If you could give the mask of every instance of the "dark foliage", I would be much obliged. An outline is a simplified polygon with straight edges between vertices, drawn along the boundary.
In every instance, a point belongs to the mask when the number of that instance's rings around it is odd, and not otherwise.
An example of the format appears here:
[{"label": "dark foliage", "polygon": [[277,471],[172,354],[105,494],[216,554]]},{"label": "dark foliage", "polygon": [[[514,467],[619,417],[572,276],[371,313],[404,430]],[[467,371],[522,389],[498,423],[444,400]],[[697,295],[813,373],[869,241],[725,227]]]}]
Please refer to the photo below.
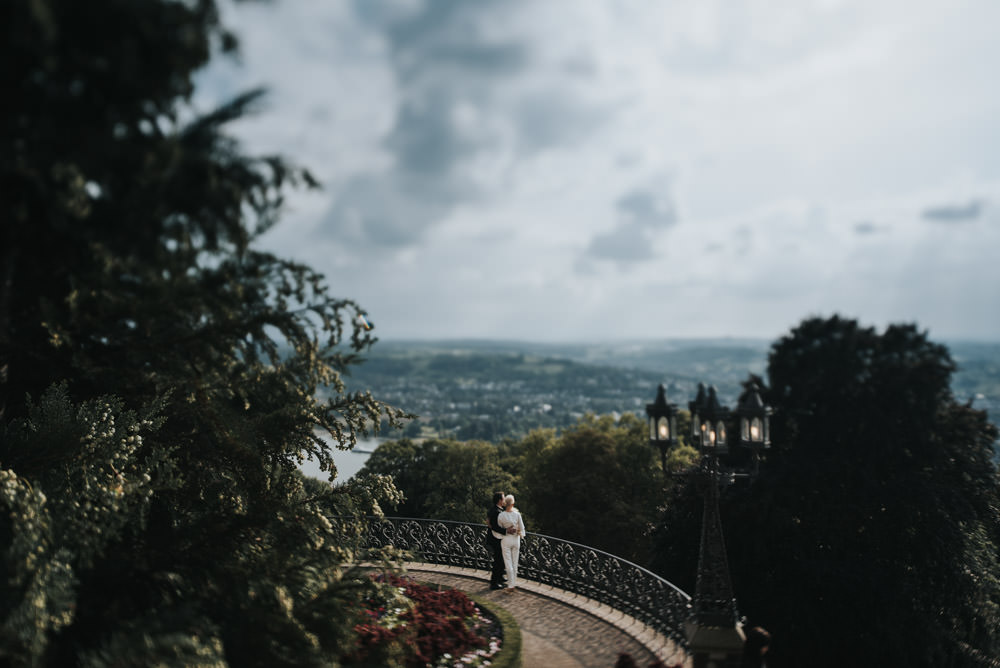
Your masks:
[{"label": "dark foliage", "polygon": [[541,438],[545,432],[526,439],[521,487],[524,501],[523,511],[533,530],[598,548],[639,563],[645,563],[649,554],[648,530],[656,518],[665,485],[669,483],[655,461],[659,458],[648,445],[646,425],[635,416],[625,415],[616,423],[609,415],[601,418],[587,417],[559,437]]},{"label": "dark foliage", "polygon": [[405,440],[384,442],[370,456],[360,473],[390,476],[405,498],[394,511],[398,516],[485,523],[489,499],[495,490],[514,491],[512,476],[502,470],[499,465],[500,456],[496,447],[489,443],[431,439],[419,442]]},{"label": "dark foliage", "polygon": [[218,110],[202,115],[189,105],[194,74],[217,51],[234,49],[235,39],[220,25],[214,1],[11,0],[0,9],[5,29],[0,108],[0,311],[0,537],[6,587],[0,601],[0,654],[13,665],[220,665],[312,665],[332,661],[354,633],[344,610],[377,587],[342,565],[358,556],[356,528],[328,517],[369,511],[394,490],[378,477],[343,488],[306,486],[296,466],[309,454],[335,475],[324,431],[339,448],[396,414],[364,392],[345,394],[340,376],[375,340],[357,321],[358,305],[331,295],[320,274],[255,248],[255,239],[277,221],[288,185],[315,185],[308,173],[274,156],[248,157],[225,132],[226,124],[251,109],[261,92],[249,91]]},{"label": "dark foliage", "polygon": [[492,625],[480,625],[478,618],[480,614],[476,606],[463,592],[452,589],[437,589],[417,583],[410,579],[391,575],[386,582],[403,590],[411,605],[397,614],[390,625],[386,623],[387,609],[370,604],[361,611],[363,619],[357,626],[358,646],[343,658],[345,665],[387,665],[386,648],[395,644],[404,650],[403,656],[394,657],[402,665],[413,668],[435,665],[447,654],[457,659],[478,648],[487,647],[488,633],[492,632]]},{"label": "dark foliage", "polygon": [[[772,450],[758,480],[749,485],[737,483],[722,495],[722,510],[730,562],[741,611],[775,634],[767,665],[977,666],[981,657],[1000,655],[1000,571],[997,548],[1000,543],[1000,486],[990,458],[997,431],[982,412],[955,401],[948,386],[954,366],[947,350],[910,325],[893,325],[881,333],[846,319],[808,319],[771,348],[767,400],[775,409]],[[671,530],[691,531],[690,503],[674,505],[665,520]],[[692,554],[666,550],[658,566],[665,572],[691,567]]]}]

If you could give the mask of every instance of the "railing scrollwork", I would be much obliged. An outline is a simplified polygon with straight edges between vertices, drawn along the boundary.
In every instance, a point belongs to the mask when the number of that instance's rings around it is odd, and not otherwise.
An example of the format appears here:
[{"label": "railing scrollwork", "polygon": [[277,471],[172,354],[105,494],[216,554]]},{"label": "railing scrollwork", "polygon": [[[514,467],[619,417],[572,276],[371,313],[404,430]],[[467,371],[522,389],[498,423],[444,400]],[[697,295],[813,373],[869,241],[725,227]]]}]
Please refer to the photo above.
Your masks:
[{"label": "railing scrollwork", "polygon": [[[520,577],[587,597],[633,617],[686,648],[687,644],[684,626],[692,617],[691,597],[659,576],[633,563],[597,549],[546,535],[530,533],[522,542],[518,569]],[[490,570],[491,556],[485,542],[485,525],[452,521],[386,517],[369,518],[365,543],[366,548],[394,547],[412,553],[415,559],[423,562],[482,570]]]}]

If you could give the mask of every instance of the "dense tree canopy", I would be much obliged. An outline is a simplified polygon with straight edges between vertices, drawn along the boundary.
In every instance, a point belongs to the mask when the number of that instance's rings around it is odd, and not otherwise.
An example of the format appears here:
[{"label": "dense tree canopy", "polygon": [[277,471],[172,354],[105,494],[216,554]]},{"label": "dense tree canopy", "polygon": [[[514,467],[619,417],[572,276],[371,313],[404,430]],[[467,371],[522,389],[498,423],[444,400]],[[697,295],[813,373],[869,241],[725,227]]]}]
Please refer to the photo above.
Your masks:
[{"label": "dense tree canopy", "polygon": [[[382,443],[367,461],[361,472],[390,476],[406,499],[392,513],[403,516],[483,522],[493,491],[513,493],[530,532],[542,533],[596,547],[617,555],[645,563],[649,556],[650,532],[664,499],[663,490],[675,483],[660,470],[658,453],[648,446],[645,423],[629,413],[616,421],[612,416],[585,416],[561,435],[550,429],[535,430],[519,441],[510,441],[499,444],[430,439],[420,442],[407,439]],[[690,464],[694,451],[686,446],[673,453],[668,465],[678,469]]]},{"label": "dense tree canopy", "polygon": [[[990,460],[997,431],[982,412],[954,401],[948,385],[954,366],[946,348],[934,343],[912,325],[892,325],[880,333],[850,320],[810,318],[772,346],[768,370],[770,386],[766,399],[774,408],[773,450],[753,485],[735,485],[723,494],[722,509],[730,562],[741,611],[776,634],[768,665],[848,665],[966,666],[987,665],[981,658],[1000,655],[1000,498],[997,473]],[[675,503],[665,521],[673,532],[692,532],[693,503]],[[695,557],[676,547],[662,552],[659,567],[667,572],[689,568]]]},{"label": "dense tree canopy", "polygon": [[658,455],[648,444],[647,426],[634,415],[626,414],[616,423],[611,416],[584,418],[578,425],[551,442],[526,454],[521,481],[526,512],[541,532],[595,547],[634,561],[644,562],[648,557],[648,534],[663,501],[663,491],[666,481],[658,465]]},{"label": "dense tree canopy", "polygon": [[353,557],[350,531],[331,516],[372,511],[395,491],[382,478],[344,487],[306,488],[296,466],[309,454],[334,476],[333,461],[323,431],[341,448],[394,412],[364,393],[345,394],[339,377],[374,340],[352,301],[333,297],[320,274],[257,249],[254,241],[278,219],[286,186],[313,183],[310,175],[275,156],[247,157],[225,132],[225,125],[248,110],[260,93],[249,92],[210,114],[200,114],[189,105],[194,74],[216,51],[233,49],[236,40],[219,24],[214,1],[12,0],[0,9],[5,26],[0,148],[0,388],[0,547],[6,585],[0,601],[0,654],[16,665],[130,664],[239,665],[308,665],[333,662],[351,644],[352,613],[369,582],[345,571],[341,563]]},{"label": "dense tree canopy", "polygon": [[485,522],[487,509],[494,491],[514,492],[513,477],[499,467],[499,452],[493,444],[482,442],[462,442],[451,440],[430,439],[420,442],[404,439],[381,444],[370,456],[360,473],[390,476],[405,498],[393,512],[399,516],[472,522]]}]

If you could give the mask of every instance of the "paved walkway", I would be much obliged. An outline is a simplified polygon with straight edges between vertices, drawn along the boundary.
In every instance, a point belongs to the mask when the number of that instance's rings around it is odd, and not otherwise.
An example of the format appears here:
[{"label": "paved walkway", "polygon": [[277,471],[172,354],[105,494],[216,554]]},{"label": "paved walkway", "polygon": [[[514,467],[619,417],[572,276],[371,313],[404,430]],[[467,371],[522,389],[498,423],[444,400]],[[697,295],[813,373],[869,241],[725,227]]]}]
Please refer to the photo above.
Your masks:
[{"label": "paved walkway", "polygon": [[638,621],[595,601],[520,578],[516,591],[491,591],[488,586],[488,572],[469,569],[410,562],[406,568],[417,580],[437,583],[479,596],[506,609],[519,624],[523,639],[522,656],[523,668],[613,668],[621,653],[629,653],[639,668],[646,668],[658,658],[667,666],[679,665],[691,668],[690,658],[670,640]]}]

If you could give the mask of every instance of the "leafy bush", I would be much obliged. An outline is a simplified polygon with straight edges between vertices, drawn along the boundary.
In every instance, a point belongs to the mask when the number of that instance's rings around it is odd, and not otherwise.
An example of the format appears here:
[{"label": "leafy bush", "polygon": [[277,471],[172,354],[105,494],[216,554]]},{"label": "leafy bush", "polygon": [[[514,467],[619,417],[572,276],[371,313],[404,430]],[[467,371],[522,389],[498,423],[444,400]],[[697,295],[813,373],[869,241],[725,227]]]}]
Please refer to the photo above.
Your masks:
[{"label": "leafy bush", "polygon": [[0,288],[0,664],[18,666],[116,665],[275,666],[330,665],[354,642],[352,610],[381,586],[349,564],[382,560],[360,548],[358,527],[330,521],[332,517],[375,514],[396,495],[387,478],[376,476],[342,487],[307,485],[297,467],[309,456],[335,479],[334,448],[346,449],[399,414],[365,392],[346,392],[342,378],[375,341],[359,304],[333,295],[322,274],[259,249],[260,237],[279,220],[288,186],[317,186],[310,173],[275,156],[246,156],[226,126],[253,109],[262,91],[249,91],[204,114],[191,103],[197,73],[215,54],[237,46],[214,1],[12,0],[2,8],[9,38],[1,45],[9,103],[0,107],[0,245],[4,276]]},{"label": "leafy bush", "polygon": [[343,658],[345,665],[404,665],[410,668],[457,665],[466,666],[480,665],[499,650],[501,636],[500,625],[491,615],[487,615],[461,591],[450,589],[438,589],[417,583],[410,579],[389,574],[373,576],[399,589],[411,604],[407,607],[387,608],[379,599],[369,599],[358,612],[360,620],[355,627],[358,636],[357,647]]}]

